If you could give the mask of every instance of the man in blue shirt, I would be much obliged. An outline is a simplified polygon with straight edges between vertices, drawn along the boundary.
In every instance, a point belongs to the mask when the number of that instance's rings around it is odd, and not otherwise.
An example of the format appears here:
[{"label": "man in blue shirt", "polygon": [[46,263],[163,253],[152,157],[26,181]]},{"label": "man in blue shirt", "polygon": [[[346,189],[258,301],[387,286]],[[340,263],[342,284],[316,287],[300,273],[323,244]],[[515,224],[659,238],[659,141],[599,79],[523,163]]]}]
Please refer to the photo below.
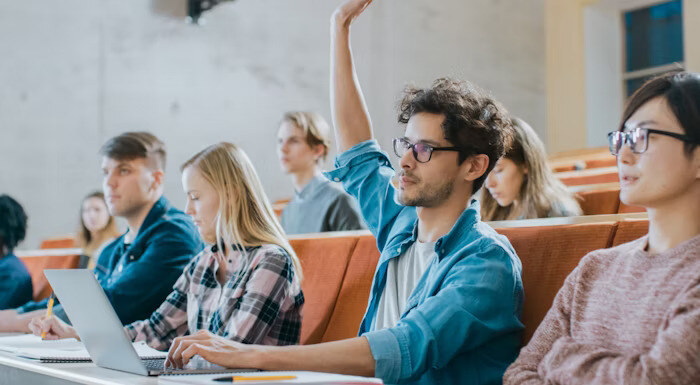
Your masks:
[{"label": "man in blue shirt", "polygon": [[220,365],[271,370],[308,370],[380,377],[385,383],[440,384],[499,384],[506,368],[517,356],[523,326],[519,320],[523,298],[520,262],[508,240],[480,221],[477,202],[470,198],[482,185],[488,173],[503,154],[512,130],[507,113],[497,102],[468,84],[441,78],[428,89],[407,89],[400,105],[399,121],[407,124],[404,136],[394,140],[393,151],[399,158],[400,168],[396,173],[373,137],[370,121],[354,70],[349,41],[350,24],[372,0],[347,0],[334,14],[332,30],[332,108],[340,154],[336,160],[336,169],[326,174],[330,179],[342,183],[347,192],[357,199],[364,219],[376,239],[381,254],[373,282],[367,310],[357,338],[312,345],[293,347],[264,347],[239,344],[202,332],[175,340],[169,352],[169,362],[177,366],[184,364],[195,354]]},{"label": "man in blue shirt", "polygon": [[[127,232],[104,248],[98,258],[95,274],[121,321],[125,324],[148,317],[163,302],[186,265],[203,247],[195,226],[187,215],[171,206],[163,196],[166,154],[164,144],[152,134],[144,132],[127,132],[111,139],[101,147],[104,192],[107,204],[112,215],[125,218],[128,226]],[[0,312],[0,331],[29,332],[28,325],[31,318],[44,314],[47,304],[46,300],[38,302],[29,302],[15,310]],[[54,315],[68,322],[62,306],[54,306]]]},{"label": "man in blue shirt", "polygon": [[14,248],[23,240],[26,234],[27,222],[27,216],[22,207],[16,200],[9,196],[2,194],[0,198],[0,310],[13,308],[31,300],[33,295],[32,283],[30,275],[26,267],[13,253]]}]

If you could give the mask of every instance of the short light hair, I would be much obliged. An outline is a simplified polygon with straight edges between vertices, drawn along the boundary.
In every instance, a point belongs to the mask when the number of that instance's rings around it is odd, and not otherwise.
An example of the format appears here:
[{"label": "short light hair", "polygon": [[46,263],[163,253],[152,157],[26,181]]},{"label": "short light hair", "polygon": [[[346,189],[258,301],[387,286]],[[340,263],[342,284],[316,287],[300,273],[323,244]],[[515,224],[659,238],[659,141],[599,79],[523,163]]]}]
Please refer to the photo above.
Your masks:
[{"label": "short light hair", "polygon": [[153,134],[146,132],[125,132],[108,140],[99,151],[100,155],[119,161],[137,159],[141,158],[146,160],[149,166],[153,169],[165,170],[166,158],[166,153],[165,144]]},{"label": "short light hair", "polygon": [[282,121],[292,123],[302,130],[304,136],[307,143],[311,146],[322,145],[324,148],[324,152],[322,157],[325,161],[331,144],[331,131],[328,123],[321,115],[315,112],[303,111],[291,111],[284,114]]}]

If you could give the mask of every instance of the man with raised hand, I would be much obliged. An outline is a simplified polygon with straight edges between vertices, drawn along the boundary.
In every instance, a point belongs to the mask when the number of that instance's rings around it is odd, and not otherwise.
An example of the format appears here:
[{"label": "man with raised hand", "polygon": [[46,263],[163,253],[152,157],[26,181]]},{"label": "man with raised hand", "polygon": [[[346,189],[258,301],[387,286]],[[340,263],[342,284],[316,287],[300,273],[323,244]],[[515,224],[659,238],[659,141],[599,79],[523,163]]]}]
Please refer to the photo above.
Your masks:
[{"label": "man with raised hand", "polygon": [[176,340],[169,353],[169,365],[182,366],[194,355],[224,366],[278,370],[306,370],[380,377],[385,383],[439,384],[499,384],[506,368],[517,356],[523,326],[519,320],[523,298],[520,262],[508,240],[480,221],[477,202],[471,199],[505,149],[512,130],[506,111],[494,100],[468,84],[441,78],[428,89],[407,88],[400,105],[399,121],[407,124],[404,136],[394,139],[393,151],[400,159],[400,169],[396,172],[373,138],[370,120],[353,66],[349,38],[350,24],[370,4],[372,0],[348,0],[337,9],[332,19],[331,98],[339,152],[334,170],[326,174],[330,179],[342,183],[347,192],[357,199],[364,219],[376,239],[381,255],[374,278],[367,310],[356,338],[313,345],[290,347],[267,347],[238,344],[203,332]]}]

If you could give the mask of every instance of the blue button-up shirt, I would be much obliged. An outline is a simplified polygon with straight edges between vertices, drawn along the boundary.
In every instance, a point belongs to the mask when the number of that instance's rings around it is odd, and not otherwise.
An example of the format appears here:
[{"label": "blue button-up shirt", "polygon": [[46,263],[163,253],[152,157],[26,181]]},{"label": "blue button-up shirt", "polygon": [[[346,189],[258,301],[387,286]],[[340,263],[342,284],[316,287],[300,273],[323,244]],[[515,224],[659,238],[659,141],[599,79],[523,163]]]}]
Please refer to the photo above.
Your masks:
[{"label": "blue button-up shirt", "polygon": [[[171,206],[165,198],[161,197],[150,210],[131,244],[124,244],[124,234],[105,247],[99,256],[95,272],[96,277],[123,324],[128,324],[138,320],[147,319],[151,314],[165,299],[172,290],[174,284],[192,258],[202,250],[204,246],[191,219],[181,211]],[[48,300],[27,303],[18,309],[19,313],[46,308]],[[57,317],[68,320],[62,306],[56,305],[53,312]]]},{"label": "blue button-up shirt", "polygon": [[401,256],[416,239],[418,219],[415,207],[402,206],[395,201],[395,191],[389,180],[394,174],[387,154],[381,151],[375,139],[357,145],[336,157],[336,169],[325,174],[332,180],[341,182],[348,193],[357,199],[364,219],[376,239],[381,254],[374,277],[367,310],[361,324],[359,334],[367,338],[376,364],[374,374],[388,384],[402,383],[444,385],[453,384],[500,384],[507,366],[517,358],[523,326],[519,319],[523,300],[520,261],[508,240],[480,221],[478,204],[474,199],[458,219],[449,233],[437,240],[434,250],[437,254],[415,287],[397,325],[389,329],[375,330],[373,326],[380,298],[384,290],[389,262]]}]

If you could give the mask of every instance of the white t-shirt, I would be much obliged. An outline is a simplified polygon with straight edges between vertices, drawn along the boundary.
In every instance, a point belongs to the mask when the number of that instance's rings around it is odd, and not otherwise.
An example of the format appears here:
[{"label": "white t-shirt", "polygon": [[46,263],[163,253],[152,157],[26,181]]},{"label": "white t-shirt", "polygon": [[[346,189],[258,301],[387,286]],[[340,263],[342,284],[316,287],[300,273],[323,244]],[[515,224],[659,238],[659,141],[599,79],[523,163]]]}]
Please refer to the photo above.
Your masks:
[{"label": "white t-shirt", "polygon": [[391,260],[388,265],[386,283],[384,290],[379,302],[373,330],[378,330],[393,327],[397,324],[404,310],[409,297],[415,288],[417,283],[426,271],[436,254],[434,250],[435,246],[435,242],[424,243],[416,241],[401,255]]}]

